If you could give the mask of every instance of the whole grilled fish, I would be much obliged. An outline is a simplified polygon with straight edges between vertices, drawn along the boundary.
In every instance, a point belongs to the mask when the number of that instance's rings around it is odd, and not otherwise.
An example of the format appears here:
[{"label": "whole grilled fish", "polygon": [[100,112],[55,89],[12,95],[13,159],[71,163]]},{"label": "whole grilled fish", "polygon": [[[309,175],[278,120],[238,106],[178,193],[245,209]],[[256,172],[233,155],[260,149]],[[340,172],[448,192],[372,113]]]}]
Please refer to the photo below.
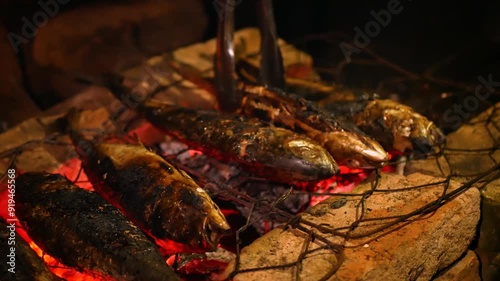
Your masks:
[{"label": "whole grilled fish", "polygon": [[[80,127],[78,123],[80,114],[74,111],[69,113],[68,118],[70,127],[69,134],[82,160],[82,166],[97,192],[107,200],[118,208],[147,233],[156,238],[158,244],[162,245],[167,251],[173,247],[180,247],[179,251],[214,250],[220,238],[231,229],[218,207],[204,190],[197,185],[192,178],[183,171],[177,169],[160,156],[141,145],[127,144],[93,143],[87,140],[75,130]],[[176,242],[184,245],[171,243]]]},{"label": "whole grilled fish", "polygon": [[17,187],[20,192],[17,193],[16,214],[28,234],[41,249],[67,266],[118,280],[180,280],[173,271],[166,263],[155,244],[139,229],[134,225],[117,209],[108,203],[97,194],[80,188],[61,175],[44,173],[24,173],[17,178]]},{"label": "whole grilled fish", "polygon": [[251,119],[240,116],[213,111],[206,111],[192,110],[162,103],[151,101],[147,101],[137,108],[152,124],[186,143],[191,147],[202,151],[206,154],[223,161],[236,162],[246,170],[261,177],[280,182],[307,181],[315,181],[331,177],[338,172],[338,166],[325,149],[309,138],[297,134],[285,129],[273,127],[263,123],[255,118]]},{"label": "whole grilled fish", "polygon": [[239,83],[239,89],[243,94],[243,100],[240,113],[249,116],[255,116],[309,136],[327,149],[333,157],[339,164],[348,166],[352,168],[366,168],[383,166],[389,159],[388,154],[379,143],[368,136],[353,124],[341,119],[298,96],[287,93],[279,89],[272,89],[243,83]]},{"label": "whole grilled fish", "polygon": [[378,141],[387,149],[391,149],[403,152],[408,151],[414,151],[427,152],[432,151],[433,147],[444,143],[446,138],[442,131],[431,121],[424,116],[416,112],[410,107],[389,99],[378,99],[376,96],[366,97],[351,101],[338,101],[325,104],[325,108],[340,116],[343,116],[354,123],[362,130],[373,137]]}]

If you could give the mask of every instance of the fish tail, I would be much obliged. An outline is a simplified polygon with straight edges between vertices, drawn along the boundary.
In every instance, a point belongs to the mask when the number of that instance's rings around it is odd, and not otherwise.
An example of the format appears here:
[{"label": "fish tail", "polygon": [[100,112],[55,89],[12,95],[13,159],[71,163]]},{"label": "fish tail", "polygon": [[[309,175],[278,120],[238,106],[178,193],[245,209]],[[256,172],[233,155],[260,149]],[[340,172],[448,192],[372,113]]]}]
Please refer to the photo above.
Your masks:
[{"label": "fish tail", "polygon": [[65,120],[66,124],[66,131],[70,138],[74,146],[76,151],[81,157],[85,157],[90,155],[94,150],[95,152],[95,147],[93,143],[84,136],[81,132],[80,119],[81,121],[82,111],[75,108],[71,108],[67,114]]},{"label": "fish tail", "polygon": [[114,74],[106,74],[104,78],[105,82],[105,87],[107,87],[113,96],[124,105],[128,108],[136,111],[140,113],[144,113],[147,109],[147,105],[146,105],[149,101],[148,95],[139,95],[135,93],[130,89],[123,85],[124,77]]}]

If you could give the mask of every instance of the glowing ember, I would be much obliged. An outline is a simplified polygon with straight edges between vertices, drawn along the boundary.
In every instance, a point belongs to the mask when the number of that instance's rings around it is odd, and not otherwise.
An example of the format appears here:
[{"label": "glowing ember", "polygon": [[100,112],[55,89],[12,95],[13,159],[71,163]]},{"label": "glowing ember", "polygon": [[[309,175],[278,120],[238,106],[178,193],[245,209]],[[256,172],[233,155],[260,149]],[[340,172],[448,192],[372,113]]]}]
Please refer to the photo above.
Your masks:
[{"label": "glowing ember", "polygon": [[[115,280],[114,278],[104,277],[96,273],[90,272],[83,273],[59,263],[56,259],[49,255],[44,253],[33,241],[19,223],[17,220],[16,224],[16,231],[19,237],[25,240],[30,246],[45,263],[54,274],[69,281],[75,280],[76,281],[110,281]],[[8,191],[6,190],[0,194],[0,206],[7,206],[8,195]],[[7,220],[8,219],[14,219],[7,214],[7,208],[1,208],[0,212],[0,216]],[[15,216],[15,221],[17,218]]]}]

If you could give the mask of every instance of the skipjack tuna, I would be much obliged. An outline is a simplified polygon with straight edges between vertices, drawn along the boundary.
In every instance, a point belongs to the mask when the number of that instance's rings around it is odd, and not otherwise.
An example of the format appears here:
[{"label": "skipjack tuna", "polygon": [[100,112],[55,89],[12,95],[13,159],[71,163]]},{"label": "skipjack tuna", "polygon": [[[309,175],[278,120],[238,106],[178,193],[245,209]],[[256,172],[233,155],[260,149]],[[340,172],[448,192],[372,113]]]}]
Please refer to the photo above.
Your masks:
[{"label": "skipjack tuna", "polygon": [[96,191],[108,201],[118,208],[147,233],[156,238],[158,244],[164,247],[166,251],[179,247],[178,251],[202,251],[215,249],[221,237],[229,231],[230,227],[220,210],[207,193],[195,183],[193,179],[183,171],[177,169],[160,156],[141,145],[129,144],[92,143],[77,132],[80,114],[73,110],[68,117],[70,127],[69,134],[82,160],[82,165]]},{"label": "skipjack tuna", "polygon": [[375,96],[366,96],[353,101],[347,101],[343,102],[339,101],[325,104],[325,108],[341,116],[345,116],[348,120],[353,122],[362,130],[376,139],[387,149],[391,149],[404,152],[411,151],[429,152],[436,146],[445,142],[445,136],[441,130],[431,121],[424,116],[416,112],[410,107],[389,99],[379,99]]},{"label": "skipjack tuna", "polygon": [[331,113],[300,97],[285,92],[279,89],[272,89],[243,83],[239,83],[238,88],[243,94],[243,100],[240,113],[249,116],[256,116],[261,119],[270,121],[276,124],[307,135],[326,148],[338,163],[353,168],[367,168],[384,166],[389,159],[389,155],[379,143],[368,136],[353,124],[338,118]]},{"label": "skipjack tuna", "polygon": [[80,188],[61,175],[44,173],[25,173],[18,177],[17,182],[19,190],[16,208],[16,214],[28,234],[41,249],[55,258],[63,264],[81,271],[92,273],[104,277],[111,277],[115,280],[180,280],[167,264],[154,243],[139,229],[134,225],[117,209],[108,203],[98,194]]},{"label": "skipjack tuna", "polygon": [[297,134],[285,129],[270,126],[255,118],[250,119],[241,116],[213,111],[204,111],[187,109],[172,105],[151,101],[147,101],[137,108],[152,124],[184,142],[193,148],[201,151],[210,156],[226,162],[236,162],[246,170],[258,176],[280,182],[307,181],[315,181],[331,177],[339,171],[336,163],[326,150],[308,137]]}]

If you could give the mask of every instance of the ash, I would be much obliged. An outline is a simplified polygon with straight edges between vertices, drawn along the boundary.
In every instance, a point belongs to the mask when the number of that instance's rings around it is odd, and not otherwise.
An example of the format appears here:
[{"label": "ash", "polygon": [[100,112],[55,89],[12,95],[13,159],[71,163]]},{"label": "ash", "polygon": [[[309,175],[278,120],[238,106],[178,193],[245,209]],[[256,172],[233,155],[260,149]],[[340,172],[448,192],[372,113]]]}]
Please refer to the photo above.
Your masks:
[{"label": "ash", "polygon": [[311,204],[311,197],[306,192],[298,193],[292,193],[292,186],[279,183],[274,183],[264,179],[253,177],[240,169],[236,163],[223,163],[198,151],[190,150],[187,145],[174,139],[170,138],[157,145],[158,152],[169,161],[188,173],[202,186],[209,192],[213,198],[231,202],[235,209],[239,211],[247,220],[261,235],[280,225],[285,224],[296,214],[305,210]]}]

